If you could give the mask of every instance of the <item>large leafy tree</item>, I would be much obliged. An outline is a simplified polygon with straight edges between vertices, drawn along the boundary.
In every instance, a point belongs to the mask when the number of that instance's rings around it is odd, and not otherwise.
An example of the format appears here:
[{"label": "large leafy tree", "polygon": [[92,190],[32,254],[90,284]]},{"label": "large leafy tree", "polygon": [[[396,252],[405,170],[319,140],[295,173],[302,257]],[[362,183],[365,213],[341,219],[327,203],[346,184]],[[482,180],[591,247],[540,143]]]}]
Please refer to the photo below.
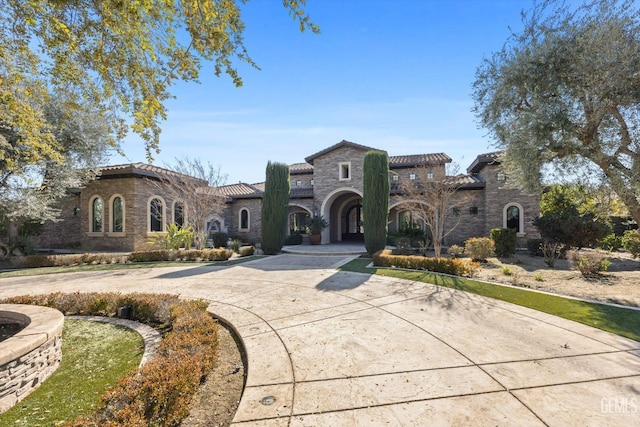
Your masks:
[{"label": "large leafy tree", "polygon": [[523,15],[524,28],[520,34],[512,34],[503,49],[484,61],[478,69],[474,86],[475,110],[480,123],[492,133],[498,147],[506,150],[502,163],[513,179],[529,190],[540,185],[544,169],[574,177],[583,171],[599,178],[616,192],[635,220],[640,220],[640,9],[634,0],[591,0],[573,11],[562,2],[550,0],[539,3],[529,12]]},{"label": "large leafy tree", "polygon": [[380,151],[370,151],[365,153],[363,167],[363,200],[362,204],[364,221],[364,234],[365,246],[368,253],[373,254],[385,247],[388,221],[389,191],[390,189],[389,178],[389,163],[387,153]]},{"label": "large leafy tree", "polygon": [[0,245],[4,246],[4,254],[17,245],[18,231],[26,221],[35,219],[41,222],[50,219],[55,219],[58,213],[57,201],[63,197],[69,189],[78,188],[96,175],[96,167],[105,160],[105,156],[114,144],[104,112],[90,104],[77,104],[72,96],[55,96],[44,106],[42,115],[43,125],[49,128],[56,145],[56,159],[38,156],[33,153],[24,152],[20,139],[15,133],[5,127],[0,129],[0,147],[5,140],[7,149],[12,153],[7,157],[0,157]]},{"label": "large leafy tree", "polygon": [[[254,65],[243,44],[244,25],[240,6],[246,0],[192,0],[188,1],[158,0],[123,1],[119,0],[62,1],[54,0],[1,0],[0,5],[0,129],[5,131],[0,139],[0,159],[3,168],[19,173],[23,162],[37,163],[44,159],[61,163],[65,160],[59,144],[45,118],[44,107],[51,95],[63,90],[82,100],[97,103],[108,116],[111,132],[121,138],[126,130],[125,119],[132,118],[132,129],[144,138],[149,158],[158,149],[160,122],[167,114],[163,103],[171,96],[170,88],[178,80],[197,81],[203,64],[212,63],[215,75],[228,74],[237,86],[242,83],[233,61],[242,61]],[[306,0],[283,0],[283,5],[303,29],[318,30],[303,10]],[[11,139],[5,136],[6,132],[12,133]]]}]

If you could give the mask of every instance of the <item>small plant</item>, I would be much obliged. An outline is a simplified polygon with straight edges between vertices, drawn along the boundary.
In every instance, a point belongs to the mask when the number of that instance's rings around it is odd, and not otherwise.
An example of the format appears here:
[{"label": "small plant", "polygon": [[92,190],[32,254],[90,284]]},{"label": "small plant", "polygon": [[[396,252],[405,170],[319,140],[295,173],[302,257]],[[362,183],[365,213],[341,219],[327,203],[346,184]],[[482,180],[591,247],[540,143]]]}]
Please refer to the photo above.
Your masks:
[{"label": "small plant", "polygon": [[255,250],[254,246],[242,246],[239,251],[238,254],[239,252],[240,257],[249,256],[254,254]]},{"label": "small plant", "polygon": [[554,268],[556,260],[562,256],[564,245],[560,243],[552,242],[545,242],[540,245],[540,248],[544,258],[544,262],[551,268]]},{"label": "small plant", "polygon": [[465,241],[465,247],[464,252],[474,261],[485,262],[489,257],[493,256],[495,247],[493,240],[485,237],[480,237],[476,238],[471,238]]},{"label": "small plant", "polygon": [[609,251],[614,252],[622,248],[623,246],[622,240],[622,236],[618,236],[613,233],[605,237],[601,240],[599,246],[603,249]]},{"label": "small plant", "polygon": [[506,276],[510,276],[513,274],[508,266],[503,266],[502,269],[502,274]]},{"label": "small plant", "polygon": [[427,253],[429,249],[429,241],[425,239],[426,240],[419,240],[418,243],[418,248],[419,253],[423,256],[427,256]]},{"label": "small plant", "polygon": [[306,226],[309,228],[310,235],[316,235],[321,234],[322,230],[330,224],[325,220],[324,216],[320,215],[321,216],[314,216],[308,219]]},{"label": "small plant", "polygon": [[544,280],[543,277],[542,273],[538,272],[536,274],[535,272],[534,279],[535,281],[542,282]]},{"label": "small plant", "polygon": [[600,272],[607,271],[611,264],[603,252],[599,251],[580,252],[578,251],[569,251],[568,257],[573,266],[579,270],[584,277],[592,277],[597,276]]},{"label": "small plant", "polygon": [[464,247],[459,246],[454,244],[455,245],[451,245],[446,252],[454,258],[460,258],[465,255],[464,254]]},{"label": "small plant", "polygon": [[284,244],[287,245],[298,245],[302,244],[303,238],[302,240],[302,236],[300,232],[296,232],[286,236]]},{"label": "small plant", "polygon": [[220,232],[216,232],[211,234],[211,238],[212,244],[214,248],[226,247],[229,239],[229,237],[226,233]]},{"label": "small plant", "polygon": [[401,237],[396,240],[396,248],[391,252],[395,255],[413,255],[413,249],[411,245],[411,241],[409,238],[405,237]]},{"label": "small plant", "polygon": [[234,252],[239,253],[242,246],[242,241],[238,239],[234,239],[229,242],[229,248]]},{"label": "small plant", "polygon": [[640,232],[637,230],[627,230],[622,237],[622,245],[626,251],[627,251],[635,258],[640,257]]},{"label": "small plant", "polygon": [[175,223],[171,223],[166,225],[166,235],[158,237],[150,242],[160,245],[164,249],[171,249],[176,250],[184,246],[187,250],[192,246],[194,239],[194,234],[191,226],[185,227],[181,227]]},{"label": "small plant", "polygon": [[527,249],[530,255],[533,256],[538,256],[542,257],[543,255],[542,249],[541,247],[543,243],[543,239],[539,239],[535,238],[537,239],[528,239],[527,242]]}]

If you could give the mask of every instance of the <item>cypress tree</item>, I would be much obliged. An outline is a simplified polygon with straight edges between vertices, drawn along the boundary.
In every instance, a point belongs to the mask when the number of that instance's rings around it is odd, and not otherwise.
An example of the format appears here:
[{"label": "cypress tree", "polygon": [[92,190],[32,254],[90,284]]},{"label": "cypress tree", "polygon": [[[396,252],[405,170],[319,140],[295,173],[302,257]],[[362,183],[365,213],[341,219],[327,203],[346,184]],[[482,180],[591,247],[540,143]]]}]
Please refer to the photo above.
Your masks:
[{"label": "cypress tree", "polygon": [[365,154],[363,168],[363,200],[362,205],[363,209],[364,235],[366,249],[369,254],[373,254],[379,250],[384,249],[386,242],[388,219],[389,193],[390,189],[389,178],[389,166],[387,154],[381,151],[370,151]]},{"label": "cypress tree", "polygon": [[262,203],[261,216],[261,221],[262,249],[265,254],[276,254],[282,249],[286,236],[286,229],[290,188],[290,181],[288,165],[269,161],[266,168],[266,173],[265,190]]}]

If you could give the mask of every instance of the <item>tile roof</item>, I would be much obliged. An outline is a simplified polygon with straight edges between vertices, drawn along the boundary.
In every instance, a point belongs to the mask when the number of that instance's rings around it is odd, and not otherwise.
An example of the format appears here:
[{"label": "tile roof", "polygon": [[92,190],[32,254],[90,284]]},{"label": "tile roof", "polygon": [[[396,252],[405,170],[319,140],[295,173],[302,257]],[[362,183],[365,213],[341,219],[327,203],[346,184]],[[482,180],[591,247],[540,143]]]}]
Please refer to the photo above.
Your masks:
[{"label": "tile roof", "polygon": [[495,162],[499,163],[499,157],[505,152],[501,151],[494,152],[486,153],[478,155],[472,163],[467,169],[467,173],[471,174],[476,173],[483,169],[487,164],[491,164]]},{"label": "tile roof", "polygon": [[225,196],[233,198],[249,198],[262,197],[264,189],[260,190],[256,185],[252,185],[241,182],[237,184],[226,185],[213,188],[214,192],[216,192]]},{"label": "tile roof", "polygon": [[394,168],[411,167],[427,165],[436,165],[449,163],[453,160],[449,156],[443,153],[434,153],[432,154],[421,154],[413,155],[391,156],[389,158],[389,164],[390,168]]},{"label": "tile roof", "polygon": [[300,174],[313,173],[314,168],[313,167],[313,166],[307,163],[296,163],[289,165],[289,170],[291,175]]},{"label": "tile roof", "polygon": [[192,180],[201,181],[202,186],[206,186],[208,185],[207,181],[161,167],[139,162],[137,163],[133,163],[117,165],[105,166],[99,168],[99,175],[102,177],[113,177],[125,175],[130,175],[143,176],[157,179],[163,176],[167,176],[187,180]]}]

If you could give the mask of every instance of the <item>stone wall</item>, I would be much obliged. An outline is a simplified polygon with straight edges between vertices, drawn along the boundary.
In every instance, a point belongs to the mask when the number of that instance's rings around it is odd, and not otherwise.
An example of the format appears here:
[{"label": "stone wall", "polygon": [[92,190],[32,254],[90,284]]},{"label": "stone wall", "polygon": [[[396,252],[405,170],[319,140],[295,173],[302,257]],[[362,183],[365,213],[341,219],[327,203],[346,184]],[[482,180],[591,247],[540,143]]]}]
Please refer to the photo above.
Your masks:
[{"label": "stone wall", "polygon": [[79,248],[81,244],[81,231],[80,233],[82,211],[80,203],[80,193],[74,194],[70,194],[60,202],[59,207],[61,211],[59,218],[55,221],[46,221],[43,225],[41,234],[34,239],[36,244],[39,249],[63,249]]},{"label": "stone wall", "polygon": [[[262,199],[238,199],[237,201],[229,206],[229,215],[226,217],[231,219],[227,223],[228,229],[228,233],[231,238],[237,238],[246,243],[253,244],[261,242],[261,213]],[[240,224],[240,211],[243,209],[248,209],[249,213],[249,230],[242,230],[239,228]]]},{"label": "stone wall", "polygon": [[61,338],[64,319],[63,315],[58,311],[50,308],[26,305],[8,304],[1,304],[0,309],[4,316],[22,316],[30,320],[29,325],[14,336],[0,342],[0,413],[5,412],[42,384],[59,366],[62,356],[62,342]]},{"label": "stone wall", "polygon": [[513,188],[508,185],[508,177],[503,181],[498,180],[498,174],[501,170],[500,165],[487,165],[479,174],[486,182],[485,197],[486,221],[484,233],[488,236],[491,229],[503,227],[504,208],[509,204],[516,203],[522,207],[523,223],[524,228],[523,232],[518,234],[518,247],[526,247],[526,240],[532,238],[540,238],[539,231],[530,223],[540,212],[539,207],[540,199],[540,195],[527,195],[517,188]]}]

